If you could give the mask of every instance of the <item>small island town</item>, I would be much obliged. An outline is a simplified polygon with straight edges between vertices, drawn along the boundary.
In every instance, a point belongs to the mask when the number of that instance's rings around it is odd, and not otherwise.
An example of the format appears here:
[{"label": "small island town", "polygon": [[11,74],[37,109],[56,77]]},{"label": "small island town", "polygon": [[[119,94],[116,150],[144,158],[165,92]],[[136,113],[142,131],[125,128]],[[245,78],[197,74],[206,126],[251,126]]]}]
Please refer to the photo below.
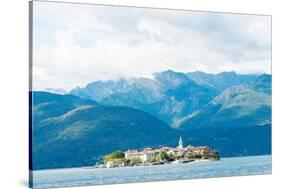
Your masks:
[{"label": "small island town", "polygon": [[96,168],[109,168],[122,167],[143,166],[155,165],[172,164],[176,164],[187,163],[195,161],[201,161],[212,160],[216,161],[220,159],[219,153],[218,151],[207,146],[195,146],[189,145],[184,148],[182,137],[180,137],[179,142],[177,147],[163,147],[159,149],[145,148],[142,150],[129,150],[125,152],[120,151],[116,151],[106,155],[103,158],[103,163],[96,163]]}]

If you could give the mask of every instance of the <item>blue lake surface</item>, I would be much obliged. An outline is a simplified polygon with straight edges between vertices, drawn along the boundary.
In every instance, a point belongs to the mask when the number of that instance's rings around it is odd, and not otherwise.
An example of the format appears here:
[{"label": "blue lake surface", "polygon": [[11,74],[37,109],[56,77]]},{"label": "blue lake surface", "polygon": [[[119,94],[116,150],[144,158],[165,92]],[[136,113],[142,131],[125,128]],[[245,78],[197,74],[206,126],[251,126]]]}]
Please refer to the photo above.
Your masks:
[{"label": "blue lake surface", "polygon": [[272,159],[270,155],[264,156],[253,156],[245,157],[223,158],[219,161],[201,161],[182,164],[169,164],[153,166],[134,167],[112,168],[111,169],[105,168],[101,168],[97,169],[93,168],[79,168],[63,169],[45,170],[33,171],[33,188],[41,188],[60,187],[73,186],[92,185],[109,184],[124,183],[141,182],[156,181],[171,180],[188,179],[203,178],[218,177],[247,175],[268,174],[272,173]]}]

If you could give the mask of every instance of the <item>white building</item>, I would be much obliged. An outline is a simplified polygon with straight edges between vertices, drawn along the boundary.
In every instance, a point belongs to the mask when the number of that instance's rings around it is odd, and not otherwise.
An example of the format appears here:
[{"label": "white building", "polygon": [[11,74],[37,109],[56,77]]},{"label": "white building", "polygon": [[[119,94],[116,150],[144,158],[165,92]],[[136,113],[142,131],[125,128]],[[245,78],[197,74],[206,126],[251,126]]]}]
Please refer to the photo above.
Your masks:
[{"label": "white building", "polygon": [[111,161],[110,161],[106,163],[106,168],[113,168],[114,167],[114,163]]},{"label": "white building", "polygon": [[155,152],[153,151],[147,151],[149,152],[144,152],[141,158],[143,162],[144,161],[150,160],[156,157]]},{"label": "white building", "polygon": [[156,157],[156,151],[150,149],[150,150],[139,151],[135,150],[129,150],[126,152],[125,153],[125,157],[126,159],[135,158],[139,158],[143,161],[148,161],[146,160],[152,159]]}]

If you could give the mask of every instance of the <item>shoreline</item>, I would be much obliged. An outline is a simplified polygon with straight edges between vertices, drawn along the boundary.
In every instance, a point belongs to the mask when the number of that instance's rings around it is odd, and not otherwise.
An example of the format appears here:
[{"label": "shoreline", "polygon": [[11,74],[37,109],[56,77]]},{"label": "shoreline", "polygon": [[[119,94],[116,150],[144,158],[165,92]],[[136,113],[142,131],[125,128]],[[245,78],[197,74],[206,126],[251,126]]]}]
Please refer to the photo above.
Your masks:
[{"label": "shoreline", "polygon": [[254,156],[256,157],[227,158],[222,161],[210,162],[205,162],[191,164],[175,165],[155,166],[123,168],[122,167],[110,170],[104,169],[66,169],[54,171],[36,172],[34,174],[36,188],[46,188],[68,186],[69,184],[79,186],[91,184],[92,185],[121,184],[126,183],[135,183],[144,182],[159,181],[172,180],[213,178],[234,176],[255,175],[272,174],[272,169],[271,156]]},{"label": "shoreline", "polygon": [[[92,166],[85,166],[77,167],[61,168],[57,168],[45,169],[29,170],[29,172],[36,172],[53,171],[63,170],[67,169],[69,170],[73,169],[71,170],[80,169],[93,169],[97,170],[104,169],[102,170],[107,169],[111,170],[109,169],[111,168],[95,168],[94,165]],[[224,157],[222,157],[221,156],[220,161],[223,160],[227,159],[242,158],[253,157],[270,156],[272,157],[272,154],[265,154],[263,155],[257,155],[241,156]],[[136,167],[132,167],[130,168],[143,167],[149,167],[147,166],[134,166]],[[128,168],[126,167],[115,167],[118,168]],[[178,164],[173,164],[176,165]]]}]

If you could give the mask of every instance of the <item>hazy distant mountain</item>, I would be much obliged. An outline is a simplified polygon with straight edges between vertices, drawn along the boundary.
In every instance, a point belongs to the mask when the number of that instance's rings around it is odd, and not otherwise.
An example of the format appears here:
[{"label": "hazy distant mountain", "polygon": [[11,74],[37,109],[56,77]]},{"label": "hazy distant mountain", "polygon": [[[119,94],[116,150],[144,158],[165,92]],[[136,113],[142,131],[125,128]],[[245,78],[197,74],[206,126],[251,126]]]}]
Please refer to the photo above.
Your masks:
[{"label": "hazy distant mountain", "polygon": [[197,72],[192,72],[186,73],[187,76],[194,81],[199,84],[204,86],[213,88],[219,91],[222,91],[230,87],[239,85],[245,83],[254,81],[259,75],[253,74],[252,75],[246,74],[238,74],[234,72],[222,72],[217,74],[203,73],[205,72],[195,71]]},{"label": "hazy distant mountain", "polygon": [[159,85],[154,81],[149,79],[141,78],[137,79],[133,78],[128,80],[122,79],[115,81],[97,81],[89,84],[84,88],[80,88],[78,87],[70,91],[70,94],[72,94],[85,98],[93,99],[104,104],[109,105],[122,105],[126,104],[132,107],[138,107],[138,104],[146,104],[151,103],[161,98],[161,89]]},{"label": "hazy distant mountain", "polygon": [[250,86],[253,90],[263,93],[271,95],[272,93],[272,76],[267,74],[264,74],[260,76],[253,82],[251,82]]},{"label": "hazy distant mountain", "polygon": [[197,84],[186,76],[185,74],[178,72],[174,72],[169,70],[164,72],[158,73],[155,74],[155,80],[161,84],[164,94],[161,99],[154,103],[147,106],[146,110],[161,119],[169,123],[171,123],[175,120],[179,119],[185,115],[197,110],[206,104],[211,100],[217,95],[216,91]]},{"label": "hazy distant mountain", "polygon": [[136,108],[149,113],[168,123],[172,123],[174,120],[179,118],[200,108],[211,100],[217,94],[216,90],[200,85],[191,80],[186,74],[169,70],[164,72],[154,74],[155,78],[153,80],[142,78],[137,79],[135,78],[127,80],[123,79],[116,81],[109,81],[105,82],[99,81],[88,84],[85,88],[76,88],[70,91],[70,94],[76,95],[80,97],[92,99],[103,105],[118,106],[126,106]]},{"label": "hazy distant mountain", "polygon": [[61,88],[47,88],[43,91],[52,93],[57,94],[65,94],[68,92]]},{"label": "hazy distant mountain", "polygon": [[209,127],[229,127],[236,126],[234,127],[245,126],[254,126],[271,125],[271,75],[261,75],[254,81],[244,84],[237,86],[231,87],[225,90],[219,95],[201,109],[175,122],[173,126],[177,128],[184,129],[192,128]]}]

